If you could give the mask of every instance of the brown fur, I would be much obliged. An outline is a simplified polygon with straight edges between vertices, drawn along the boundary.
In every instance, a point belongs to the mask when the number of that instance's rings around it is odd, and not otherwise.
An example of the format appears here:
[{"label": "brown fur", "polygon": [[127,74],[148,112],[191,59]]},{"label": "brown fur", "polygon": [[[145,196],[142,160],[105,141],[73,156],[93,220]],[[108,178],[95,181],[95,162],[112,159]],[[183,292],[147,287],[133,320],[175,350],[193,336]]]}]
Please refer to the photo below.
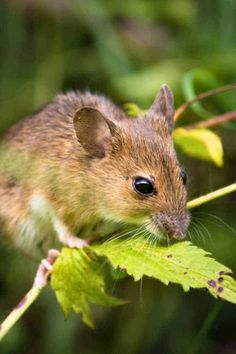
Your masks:
[{"label": "brown fur", "polygon": [[[96,225],[102,221],[144,224],[154,233],[163,230],[177,237],[182,238],[189,222],[189,217],[186,211],[186,190],[180,175],[180,168],[176,157],[170,132],[172,123],[162,107],[160,112],[155,104],[146,114],[135,119],[127,117],[125,113],[106,98],[89,93],[71,92],[64,95],[59,95],[51,102],[35,114],[23,120],[11,128],[3,138],[4,145],[17,156],[26,155],[29,166],[26,173],[19,179],[14,180],[12,175],[2,172],[0,179],[0,221],[6,237],[27,253],[37,254],[38,245],[45,241],[45,237],[51,240],[43,250],[53,245],[57,235],[45,234],[40,242],[36,240],[41,231],[36,232],[33,246],[27,247],[28,232],[18,234],[18,226],[32,218],[32,210],[30,204],[31,197],[36,194],[44,197],[56,215],[68,228],[73,235],[87,225]],[[153,176],[157,194],[149,197],[141,196],[132,189],[132,176]],[[76,112],[83,107],[96,108],[98,117],[96,127],[88,121],[83,122],[82,112],[75,122]],[[23,243],[14,240],[20,237],[26,238]],[[99,121],[104,119],[103,128],[99,128]],[[96,141],[98,146],[98,151],[93,147]],[[77,130],[77,123],[84,128]],[[104,150],[99,151],[100,145]]]}]

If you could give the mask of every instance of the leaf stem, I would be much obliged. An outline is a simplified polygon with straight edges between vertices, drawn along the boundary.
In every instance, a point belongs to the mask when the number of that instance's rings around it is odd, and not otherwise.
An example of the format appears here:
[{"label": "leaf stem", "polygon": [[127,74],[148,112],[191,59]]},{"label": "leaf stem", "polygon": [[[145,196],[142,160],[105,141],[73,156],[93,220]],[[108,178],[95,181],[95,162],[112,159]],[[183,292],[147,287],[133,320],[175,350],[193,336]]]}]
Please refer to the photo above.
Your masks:
[{"label": "leaf stem", "polygon": [[214,191],[202,196],[192,200],[187,203],[187,208],[191,209],[199,206],[206,203],[218,198],[236,191],[236,183],[234,183],[232,184]]},{"label": "leaf stem", "polygon": [[12,311],[8,316],[0,325],[0,342],[3,338],[13,326],[17,321],[25,312],[30,306],[38,297],[40,294],[42,290],[42,288],[40,288],[33,286],[20,302]]},{"label": "leaf stem", "polygon": [[228,112],[224,114],[216,116],[207,120],[201,121],[194,124],[184,126],[183,128],[188,130],[193,129],[206,128],[221,124],[234,120],[236,120],[236,111],[232,111],[234,112]]},{"label": "leaf stem", "polygon": [[234,89],[236,89],[236,83],[231,83],[233,84],[226,85],[222,87],[207,91],[200,94],[196,96],[192,99],[186,102],[176,109],[174,119],[175,123],[180,117],[192,104],[208,97]]}]

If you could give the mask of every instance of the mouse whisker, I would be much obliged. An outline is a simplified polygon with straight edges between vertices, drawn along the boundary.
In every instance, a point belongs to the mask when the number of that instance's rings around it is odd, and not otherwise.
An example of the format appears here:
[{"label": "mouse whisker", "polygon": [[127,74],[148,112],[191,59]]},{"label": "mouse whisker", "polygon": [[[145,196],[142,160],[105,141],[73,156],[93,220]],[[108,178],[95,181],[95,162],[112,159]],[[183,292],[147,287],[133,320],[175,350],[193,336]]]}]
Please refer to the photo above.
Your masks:
[{"label": "mouse whisker", "polygon": [[198,223],[196,223],[192,220],[191,224],[193,228],[193,230],[197,237],[197,241],[202,241],[203,245],[206,246],[206,235],[208,236],[209,232],[207,229],[207,234],[206,234],[206,230],[204,229],[202,224]]},{"label": "mouse whisker", "polygon": [[[220,217],[209,213],[203,212],[195,212],[195,215],[193,214],[194,217],[197,218],[204,220],[205,220],[210,223],[214,225],[216,225],[224,229],[224,228],[229,230],[230,231],[235,235],[236,235],[236,229],[234,228],[226,222],[221,218]],[[195,216],[199,214],[201,215],[199,216]],[[207,217],[204,217],[205,216]]]},{"label": "mouse whisker", "polygon": [[124,230],[123,231],[108,238],[104,243],[108,243],[108,242],[116,240],[120,238],[125,237],[131,234],[132,234],[140,229],[140,227],[137,228],[129,230],[131,229],[126,230],[128,231]]}]

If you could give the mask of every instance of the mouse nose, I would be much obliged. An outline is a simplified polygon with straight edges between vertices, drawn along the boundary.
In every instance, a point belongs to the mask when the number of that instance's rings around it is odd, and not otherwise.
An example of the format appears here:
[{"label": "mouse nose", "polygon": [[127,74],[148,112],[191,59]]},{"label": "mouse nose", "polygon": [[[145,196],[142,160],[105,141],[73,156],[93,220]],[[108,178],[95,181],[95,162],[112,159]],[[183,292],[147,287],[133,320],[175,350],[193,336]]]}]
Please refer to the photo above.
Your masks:
[{"label": "mouse nose", "polygon": [[166,229],[166,233],[172,238],[177,240],[181,240],[185,238],[186,234],[186,229],[181,228],[175,229],[173,229],[168,226]]},{"label": "mouse nose", "polygon": [[165,234],[176,240],[181,240],[185,238],[190,219],[189,211],[185,210],[180,213],[174,213],[168,214],[170,213],[162,212],[158,213],[155,217],[156,217],[157,224],[161,231]]}]

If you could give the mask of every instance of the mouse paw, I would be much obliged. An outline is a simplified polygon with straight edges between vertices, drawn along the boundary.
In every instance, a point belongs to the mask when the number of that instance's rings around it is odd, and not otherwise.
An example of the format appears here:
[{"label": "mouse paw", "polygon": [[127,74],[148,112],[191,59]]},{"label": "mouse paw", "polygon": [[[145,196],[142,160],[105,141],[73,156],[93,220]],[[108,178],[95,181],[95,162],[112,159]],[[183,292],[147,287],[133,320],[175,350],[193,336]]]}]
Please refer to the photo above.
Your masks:
[{"label": "mouse paw", "polygon": [[34,281],[34,286],[41,289],[47,285],[49,277],[52,271],[52,266],[60,254],[60,253],[58,250],[52,249],[48,251],[48,253],[47,258],[43,259],[42,259],[37,271]]},{"label": "mouse paw", "polygon": [[71,235],[67,237],[64,243],[67,246],[71,248],[80,248],[78,249],[85,247],[87,247],[89,243],[84,240],[72,235]]}]

